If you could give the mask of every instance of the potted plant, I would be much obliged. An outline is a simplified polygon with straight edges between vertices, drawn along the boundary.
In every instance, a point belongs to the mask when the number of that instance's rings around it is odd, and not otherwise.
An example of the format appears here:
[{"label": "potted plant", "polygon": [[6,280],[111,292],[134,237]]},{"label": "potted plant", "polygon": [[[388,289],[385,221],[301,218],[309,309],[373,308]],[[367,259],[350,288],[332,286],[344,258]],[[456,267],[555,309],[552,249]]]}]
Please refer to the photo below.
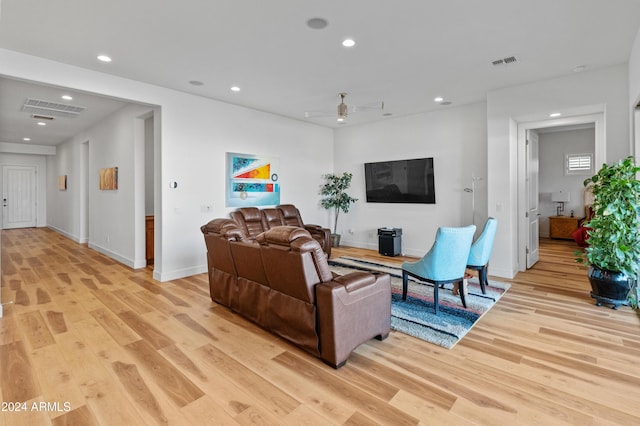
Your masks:
[{"label": "potted plant", "polygon": [[585,180],[584,185],[593,184],[593,207],[594,215],[585,226],[589,228],[587,246],[583,252],[578,252],[578,262],[590,265],[588,275],[592,288],[591,295],[599,306],[604,303],[612,304],[614,309],[623,304],[628,304],[631,290],[635,289],[636,279],[640,270],[640,182],[637,177],[640,167],[635,165],[634,158],[630,156],[609,166],[604,164],[597,174]]},{"label": "potted plant", "polygon": [[346,192],[351,183],[352,177],[351,173],[345,172],[341,175],[331,174],[324,175],[325,182],[322,187],[320,192],[323,197],[320,204],[326,209],[334,209],[334,221],[333,232],[331,236],[332,240],[332,246],[337,247],[340,242],[340,236],[337,232],[337,224],[340,211],[348,213],[350,206],[358,200],[350,196]]}]

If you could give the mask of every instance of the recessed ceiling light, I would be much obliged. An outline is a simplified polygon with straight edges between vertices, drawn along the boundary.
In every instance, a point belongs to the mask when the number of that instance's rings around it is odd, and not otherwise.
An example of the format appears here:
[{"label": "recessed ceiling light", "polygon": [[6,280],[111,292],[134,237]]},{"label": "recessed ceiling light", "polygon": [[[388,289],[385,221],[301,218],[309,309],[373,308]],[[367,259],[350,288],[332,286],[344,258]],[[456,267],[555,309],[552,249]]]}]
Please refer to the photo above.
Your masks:
[{"label": "recessed ceiling light", "polygon": [[585,64],[580,66],[575,66],[577,67],[573,68],[573,72],[581,72],[585,70],[586,68]]},{"label": "recessed ceiling light", "polygon": [[434,102],[441,102],[445,99],[443,97],[439,96],[434,98]]},{"label": "recessed ceiling light", "polygon": [[112,61],[112,60],[109,56],[105,55],[99,55],[98,54],[97,59],[103,62],[107,62],[107,63]]},{"label": "recessed ceiling light", "polygon": [[561,113],[557,112],[553,113],[552,113],[548,116],[551,117],[558,117],[562,115]]},{"label": "recessed ceiling light", "polygon": [[236,86],[234,86],[230,88],[231,91],[238,92],[241,90],[240,87]]},{"label": "recessed ceiling light", "polygon": [[388,112],[381,114],[386,117],[392,116],[392,113]]},{"label": "recessed ceiling light", "polygon": [[325,19],[321,18],[312,18],[307,21],[307,25],[309,28],[316,29],[323,29],[327,27],[328,23]]},{"label": "recessed ceiling light", "polygon": [[355,46],[355,41],[352,39],[345,39],[342,43],[343,46],[346,47],[351,47]]},{"label": "recessed ceiling light", "polygon": [[196,80],[191,80],[190,82],[189,80],[189,84],[193,85],[194,86],[203,86],[204,84],[203,82]]},{"label": "recessed ceiling light", "polygon": [[22,140],[26,142],[31,141],[31,138],[26,137],[25,136]]},{"label": "recessed ceiling light", "polygon": [[42,126],[46,126],[46,123],[44,122],[37,122],[37,125]]},{"label": "recessed ceiling light", "polygon": [[62,95],[62,97],[61,95],[62,99],[67,100],[72,100],[73,98],[72,96],[68,95]]}]

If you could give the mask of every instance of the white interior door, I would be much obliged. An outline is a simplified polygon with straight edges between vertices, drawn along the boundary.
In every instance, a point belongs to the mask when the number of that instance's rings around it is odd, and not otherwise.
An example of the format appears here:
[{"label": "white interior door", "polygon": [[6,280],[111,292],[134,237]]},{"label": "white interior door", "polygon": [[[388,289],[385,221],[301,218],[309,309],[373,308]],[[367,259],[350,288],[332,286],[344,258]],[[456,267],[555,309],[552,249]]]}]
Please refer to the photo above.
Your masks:
[{"label": "white interior door", "polygon": [[526,255],[527,268],[532,267],[539,259],[539,219],[540,215],[539,208],[539,142],[538,133],[534,130],[527,130],[526,141],[526,186],[528,205],[526,214],[528,218],[528,238]]},{"label": "white interior door", "polygon": [[36,192],[36,168],[32,166],[3,166],[3,229],[34,227],[36,226],[37,211]]}]

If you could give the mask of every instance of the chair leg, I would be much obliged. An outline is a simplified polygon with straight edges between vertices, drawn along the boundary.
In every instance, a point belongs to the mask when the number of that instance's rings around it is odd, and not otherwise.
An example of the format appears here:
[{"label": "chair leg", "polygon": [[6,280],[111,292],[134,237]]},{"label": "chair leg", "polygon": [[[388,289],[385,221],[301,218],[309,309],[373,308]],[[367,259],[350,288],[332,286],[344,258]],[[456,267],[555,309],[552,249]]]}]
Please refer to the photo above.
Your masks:
[{"label": "chair leg", "polygon": [[464,284],[465,286],[464,279],[458,283],[459,287],[459,291],[462,304],[464,308],[467,308],[465,297],[465,289]]},{"label": "chair leg", "polygon": [[436,283],[434,283],[434,314],[437,315],[438,315],[439,311],[438,300],[438,293],[439,285]]},{"label": "chair leg", "polygon": [[482,294],[486,294],[486,286],[488,286],[487,273],[487,266],[485,265],[481,267],[481,268],[478,272],[479,283],[480,283]]},{"label": "chair leg", "polygon": [[402,300],[406,300],[407,293],[408,287],[408,273],[405,271],[403,271],[402,279],[403,283]]}]

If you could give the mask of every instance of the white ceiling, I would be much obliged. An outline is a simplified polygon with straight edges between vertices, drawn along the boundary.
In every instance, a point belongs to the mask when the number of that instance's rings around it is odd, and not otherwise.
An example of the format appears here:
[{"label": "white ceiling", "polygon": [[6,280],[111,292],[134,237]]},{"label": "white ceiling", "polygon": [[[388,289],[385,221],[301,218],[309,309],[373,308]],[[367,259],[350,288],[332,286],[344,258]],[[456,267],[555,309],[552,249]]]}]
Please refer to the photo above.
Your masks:
[{"label": "white ceiling", "polygon": [[[401,0],[271,0],[188,0],[160,2],[156,0],[68,0],[64,1],[2,0],[0,15],[0,47],[224,101],[336,128],[335,114],[339,92],[347,92],[346,104],[353,106],[384,100],[385,111],[368,111],[351,114],[346,125],[389,119],[381,113],[391,113],[395,117],[485,100],[489,90],[570,74],[576,66],[586,66],[584,72],[626,62],[640,23],[640,0]],[[13,141],[22,130],[10,132],[16,120],[7,118],[17,102],[11,104],[0,102],[0,141]],[[305,23],[316,16],[328,20],[328,26],[321,30],[310,29]],[[515,55],[517,63],[495,67],[491,61]],[[349,36],[357,42],[353,48],[344,48],[340,42]],[[97,54],[108,54],[114,60],[107,64],[96,61]],[[324,112],[327,116],[305,119],[305,111]],[[453,105],[443,107],[432,100],[441,95]],[[5,79],[0,86],[0,99],[4,98],[10,84]],[[91,100],[84,98],[80,103],[92,110]],[[234,84],[243,89],[237,93],[229,90]],[[190,85],[191,79],[205,83],[201,86]]]}]

